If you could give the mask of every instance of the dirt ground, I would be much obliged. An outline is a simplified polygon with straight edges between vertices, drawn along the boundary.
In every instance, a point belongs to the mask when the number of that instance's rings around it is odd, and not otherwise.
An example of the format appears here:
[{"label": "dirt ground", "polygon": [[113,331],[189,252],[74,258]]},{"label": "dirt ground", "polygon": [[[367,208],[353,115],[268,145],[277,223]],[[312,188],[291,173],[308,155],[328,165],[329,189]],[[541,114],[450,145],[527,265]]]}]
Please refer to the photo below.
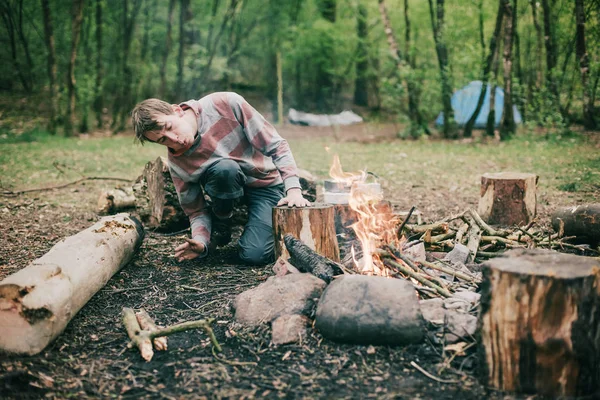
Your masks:
[{"label": "dirt ground", "polygon": [[[263,282],[272,274],[270,266],[246,268],[237,260],[235,242],[216,252],[201,262],[176,263],[171,250],[182,241],[182,236],[166,236],[148,231],[145,241],[132,262],[115,275],[101,291],[96,294],[72,320],[62,335],[40,354],[28,357],[0,354],[0,398],[169,398],[308,398],[481,399],[499,399],[518,398],[489,390],[477,379],[481,366],[475,350],[455,359],[440,377],[454,383],[442,383],[425,376],[411,365],[411,360],[435,375],[448,356],[439,340],[430,335],[423,344],[404,347],[373,347],[339,344],[326,340],[314,329],[302,343],[276,347],[271,344],[270,330],[267,326],[253,330],[242,329],[234,324],[231,305],[236,295]],[[74,187],[13,197],[0,197],[0,279],[20,269],[49,250],[58,240],[90,226],[99,218],[93,211],[100,185],[94,182],[85,182]],[[223,348],[220,361],[214,357],[207,336],[197,330],[169,336],[169,351],[156,353],[152,362],[145,362],[136,350],[127,348],[128,339],[120,317],[122,307],[145,308],[159,324],[166,325],[208,317],[216,318],[215,333]],[[396,127],[389,125],[384,129],[378,129],[369,140],[385,139],[395,135]],[[284,135],[306,135],[306,130],[292,127]],[[313,135],[330,134],[328,129],[315,129]],[[430,209],[430,215],[441,215],[444,209]],[[182,286],[194,286],[197,290],[185,290]],[[353,140],[351,135],[341,140]]]}]

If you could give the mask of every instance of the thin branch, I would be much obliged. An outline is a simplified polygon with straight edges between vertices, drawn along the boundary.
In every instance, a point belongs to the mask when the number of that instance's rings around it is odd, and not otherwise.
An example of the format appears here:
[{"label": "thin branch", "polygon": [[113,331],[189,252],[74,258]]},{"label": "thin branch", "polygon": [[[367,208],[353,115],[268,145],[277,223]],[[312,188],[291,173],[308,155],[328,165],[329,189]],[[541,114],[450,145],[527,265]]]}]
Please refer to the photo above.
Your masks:
[{"label": "thin branch", "polygon": [[111,180],[127,182],[131,182],[134,180],[124,178],[112,177],[100,177],[92,176],[90,177],[84,177],[68,183],[59,185],[40,188],[27,189],[18,191],[4,190],[1,194],[4,196],[15,196],[27,193],[42,191],[47,191],[56,189],[60,189],[83,182],[89,180]]}]

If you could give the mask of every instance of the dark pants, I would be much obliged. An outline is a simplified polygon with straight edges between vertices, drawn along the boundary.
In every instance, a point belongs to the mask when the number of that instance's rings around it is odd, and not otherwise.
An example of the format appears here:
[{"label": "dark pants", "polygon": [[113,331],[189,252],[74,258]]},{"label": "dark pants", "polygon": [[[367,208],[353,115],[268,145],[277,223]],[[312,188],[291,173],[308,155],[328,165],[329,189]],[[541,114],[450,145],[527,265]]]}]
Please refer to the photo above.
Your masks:
[{"label": "dark pants", "polygon": [[232,160],[222,159],[211,165],[204,174],[202,182],[205,191],[211,198],[214,203],[220,200],[229,200],[244,197],[248,207],[249,218],[238,244],[240,259],[249,264],[266,264],[274,260],[274,240],[272,226],[272,208],[276,206],[279,200],[284,197],[284,185],[282,184],[270,187],[258,188],[245,187],[246,178],[238,163]]}]

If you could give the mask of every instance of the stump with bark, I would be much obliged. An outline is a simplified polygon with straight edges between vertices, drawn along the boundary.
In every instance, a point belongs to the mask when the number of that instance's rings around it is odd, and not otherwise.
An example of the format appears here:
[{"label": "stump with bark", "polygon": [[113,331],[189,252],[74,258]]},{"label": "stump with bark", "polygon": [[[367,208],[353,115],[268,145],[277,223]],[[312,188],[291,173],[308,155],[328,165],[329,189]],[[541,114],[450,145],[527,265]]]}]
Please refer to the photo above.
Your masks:
[{"label": "stump with bark", "polygon": [[481,182],[481,187],[478,211],[483,220],[490,224],[507,226],[528,224],[536,215],[536,187],[538,179],[538,175],[527,173],[505,172],[499,173],[486,173],[482,175]]},{"label": "stump with bark", "polygon": [[0,349],[9,352],[33,355],[41,351],[64,330],[69,322],[97,291],[104,287],[110,278],[125,265],[129,262],[142,242],[144,232],[140,223],[126,214],[120,214],[115,216],[105,217],[91,227],[61,241],[42,257],[34,261],[27,267],[9,276],[0,282]]},{"label": "stump with bark", "polygon": [[507,252],[505,256],[488,261],[485,265],[481,305],[481,333],[486,374],[489,385],[500,390],[559,397],[600,395],[600,261],[596,259],[559,253],[547,250],[533,250],[520,249]]},{"label": "stump with bark", "polygon": [[578,240],[594,243],[600,242],[600,204],[587,204],[578,206],[558,208],[552,215],[552,225],[555,231],[561,233],[561,236],[577,236]]},{"label": "stump with bark", "polygon": [[337,243],[334,220],[334,209],[332,205],[316,204],[304,208],[286,207],[288,206],[275,207],[273,210],[273,226],[275,241],[275,246],[276,258],[281,256],[286,260],[290,255],[284,243],[284,235],[290,234],[304,242],[307,246],[321,255],[336,261],[340,260],[338,244]]}]

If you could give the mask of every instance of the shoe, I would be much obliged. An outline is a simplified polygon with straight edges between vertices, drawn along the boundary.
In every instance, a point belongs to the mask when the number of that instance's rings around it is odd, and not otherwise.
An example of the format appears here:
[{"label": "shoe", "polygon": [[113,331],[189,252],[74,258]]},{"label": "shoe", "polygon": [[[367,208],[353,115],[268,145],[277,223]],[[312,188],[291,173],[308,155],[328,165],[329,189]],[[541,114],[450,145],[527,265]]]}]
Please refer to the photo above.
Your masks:
[{"label": "shoe", "polygon": [[231,218],[233,214],[234,208],[234,199],[224,200],[219,199],[214,201],[212,205],[212,210],[215,217],[220,220],[226,220]]},{"label": "shoe", "polygon": [[211,240],[211,244],[221,247],[226,245],[230,243],[232,239],[232,232],[231,221],[226,219],[212,218]]}]

